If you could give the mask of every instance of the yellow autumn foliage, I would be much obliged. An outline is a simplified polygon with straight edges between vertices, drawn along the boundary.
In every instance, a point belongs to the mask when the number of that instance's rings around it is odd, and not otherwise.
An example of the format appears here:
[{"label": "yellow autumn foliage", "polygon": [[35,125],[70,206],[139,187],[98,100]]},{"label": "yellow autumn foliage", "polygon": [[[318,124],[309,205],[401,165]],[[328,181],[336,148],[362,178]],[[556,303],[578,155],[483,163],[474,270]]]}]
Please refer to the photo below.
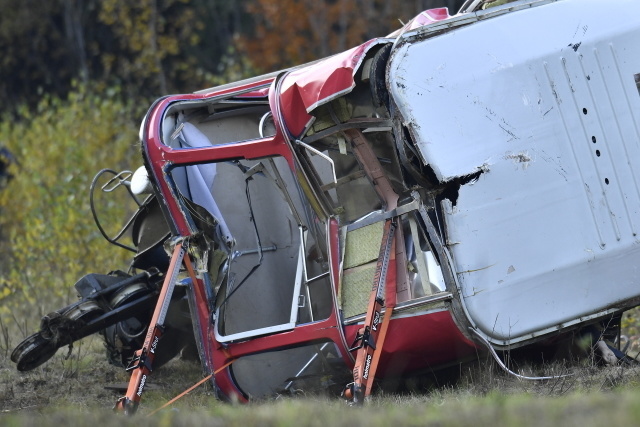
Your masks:
[{"label": "yellow autumn foliage", "polygon": [[[73,302],[77,298],[72,284],[83,275],[91,272],[104,273],[117,269],[126,269],[131,254],[106,242],[95,226],[89,206],[89,186],[95,174],[102,168],[120,169],[134,169],[142,163],[137,136],[139,108],[137,112],[112,89],[108,93],[92,94],[80,87],[65,100],[45,96],[33,112],[23,107],[18,120],[6,118],[0,122],[0,145],[7,147],[19,162],[9,168],[13,178],[0,193],[0,315],[22,317],[26,311],[36,322],[39,316]],[[101,218],[106,218],[117,225],[121,225],[128,208],[121,194],[112,193],[116,199],[108,199],[100,205]]]}]

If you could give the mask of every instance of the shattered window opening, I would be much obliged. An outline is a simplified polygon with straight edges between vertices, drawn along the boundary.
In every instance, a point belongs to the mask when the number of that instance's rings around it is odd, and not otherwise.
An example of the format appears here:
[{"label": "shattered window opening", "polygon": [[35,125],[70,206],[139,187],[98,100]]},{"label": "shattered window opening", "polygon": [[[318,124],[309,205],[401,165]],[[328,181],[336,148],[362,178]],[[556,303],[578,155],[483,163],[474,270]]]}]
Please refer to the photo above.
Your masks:
[{"label": "shattered window opening", "polygon": [[[298,150],[299,158],[314,174],[317,192],[323,194],[331,206],[332,211],[339,216],[343,222],[348,223],[355,221],[374,211],[382,209],[382,203],[372,184],[367,177],[352,150],[351,142],[339,132],[313,143],[313,147],[332,159],[335,168],[337,183],[333,183],[333,172],[329,163],[323,159],[306,150]],[[390,131],[386,129],[379,131],[373,129],[365,134],[376,152],[378,160],[385,170],[389,179],[398,193],[403,187],[399,167],[394,151],[388,149],[389,144],[385,144],[391,136]]]},{"label": "shattered window opening", "polygon": [[193,212],[193,204],[204,207],[214,219],[215,229],[202,230],[210,239],[219,243],[209,258],[208,274],[211,283],[217,286],[217,321],[216,330],[222,342],[290,329],[297,324],[326,319],[332,311],[331,286],[328,269],[324,224],[303,200],[285,158],[276,157],[259,160],[239,160],[180,167],[174,169],[171,174],[181,194],[191,202],[185,204],[189,212]]},{"label": "shattered window opening", "polygon": [[345,364],[335,344],[329,341],[298,346],[297,347],[250,355],[239,358],[230,368],[235,381],[243,392],[253,399],[275,397],[279,395],[314,394],[326,394],[335,395],[340,393],[345,383],[349,381],[351,372]]},{"label": "shattered window opening", "polygon": [[219,100],[214,103],[206,103],[190,106],[181,104],[169,109],[163,121],[163,141],[168,146],[179,149],[201,147],[203,138],[206,138],[206,146],[214,146],[234,142],[248,141],[271,136],[275,134],[275,129],[272,118],[266,117],[270,110],[266,100],[252,101],[231,99],[227,100]]}]

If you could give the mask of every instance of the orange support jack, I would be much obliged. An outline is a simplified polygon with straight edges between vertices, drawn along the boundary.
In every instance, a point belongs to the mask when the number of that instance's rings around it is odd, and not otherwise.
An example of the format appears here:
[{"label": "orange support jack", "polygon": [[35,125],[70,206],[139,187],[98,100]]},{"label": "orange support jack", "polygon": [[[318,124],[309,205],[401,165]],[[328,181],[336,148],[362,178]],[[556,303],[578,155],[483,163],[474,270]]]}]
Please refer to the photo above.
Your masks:
[{"label": "orange support jack", "polygon": [[[373,286],[363,327],[358,332],[354,346],[351,351],[358,350],[353,371],[353,382],[347,385],[343,393],[344,397],[353,405],[360,405],[364,402],[364,398],[370,394],[382,347],[394,302],[387,309],[383,320],[382,309],[385,305],[385,299],[391,299],[395,302],[395,286],[389,287],[386,293],[387,273],[391,256],[394,252],[395,244],[394,234],[396,226],[395,219],[388,219],[385,224],[383,236],[375,273]],[[395,276],[391,282],[395,285]],[[393,298],[388,298],[392,294]]]},{"label": "orange support jack", "polygon": [[133,371],[126,394],[117,401],[114,410],[130,415],[134,414],[137,410],[148,376],[152,372],[156,349],[164,328],[164,323],[173,292],[183,259],[188,262],[185,258],[186,249],[181,241],[175,245],[170,264],[143,344],[141,349],[135,352],[134,357],[126,371]]}]

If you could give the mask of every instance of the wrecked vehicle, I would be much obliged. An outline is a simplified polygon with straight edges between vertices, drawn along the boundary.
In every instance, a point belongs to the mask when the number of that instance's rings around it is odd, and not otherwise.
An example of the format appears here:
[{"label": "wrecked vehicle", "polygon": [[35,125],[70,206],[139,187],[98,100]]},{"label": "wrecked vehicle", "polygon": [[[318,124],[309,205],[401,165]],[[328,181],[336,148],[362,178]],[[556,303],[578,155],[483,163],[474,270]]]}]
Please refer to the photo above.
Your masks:
[{"label": "wrecked vehicle", "polygon": [[160,272],[144,283],[157,302],[143,342],[130,363],[132,382],[117,407],[131,414],[136,409],[147,380],[174,328],[167,316],[178,301],[188,300],[195,340],[202,364],[220,398],[245,400],[327,388],[358,404],[371,391],[372,379],[405,375],[474,357],[480,347],[493,352],[528,346],[589,325],[604,324],[604,334],[618,327],[622,311],[640,304],[638,224],[640,216],[640,21],[640,3],[628,0],[536,0],[492,3],[470,0],[452,17],[445,8],[425,11],[398,31],[315,63],[191,94],[166,96],[155,102],[144,119],[140,132],[145,168],[126,184],[140,194],[149,191],[165,226],[148,248],[166,248],[171,258],[148,264]]}]

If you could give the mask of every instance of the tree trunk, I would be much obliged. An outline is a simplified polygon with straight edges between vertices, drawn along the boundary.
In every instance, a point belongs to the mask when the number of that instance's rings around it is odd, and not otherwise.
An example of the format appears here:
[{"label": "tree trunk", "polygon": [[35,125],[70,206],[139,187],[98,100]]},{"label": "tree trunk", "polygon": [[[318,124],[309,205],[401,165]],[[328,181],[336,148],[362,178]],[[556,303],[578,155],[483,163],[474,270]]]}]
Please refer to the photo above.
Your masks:
[{"label": "tree trunk", "polygon": [[162,94],[168,93],[166,78],[163,67],[161,58],[158,52],[157,33],[157,17],[158,13],[157,4],[157,0],[151,0],[151,12],[149,24],[150,36],[150,48],[155,60],[158,73],[158,79],[159,89]]},{"label": "tree trunk", "polygon": [[86,84],[89,80],[89,73],[85,45],[83,28],[81,16],[82,16],[82,3],[78,4],[75,0],[64,0],[64,15],[65,35],[68,43],[69,49],[79,73],[81,81]]}]

